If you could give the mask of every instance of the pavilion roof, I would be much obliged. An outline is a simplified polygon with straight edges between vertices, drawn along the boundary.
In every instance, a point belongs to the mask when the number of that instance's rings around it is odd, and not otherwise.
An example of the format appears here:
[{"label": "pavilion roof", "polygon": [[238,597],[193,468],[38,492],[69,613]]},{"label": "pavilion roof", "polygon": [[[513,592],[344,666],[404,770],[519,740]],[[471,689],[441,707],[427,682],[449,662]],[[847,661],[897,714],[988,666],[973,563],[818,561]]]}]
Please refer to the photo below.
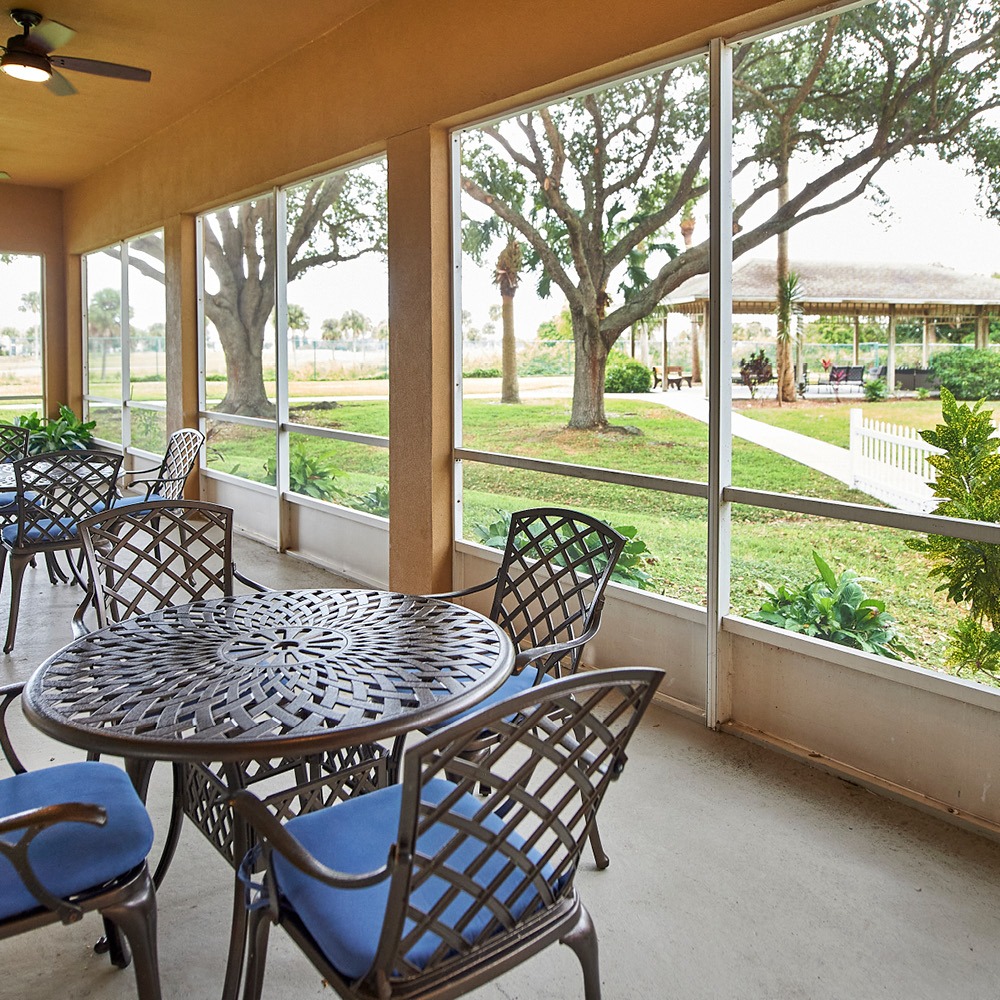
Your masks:
[{"label": "pavilion roof", "polygon": [[[914,264],[895,262],[861,262],[793,260],[788,269],[797,274],[802,295],[800,302],[802,313],[810,315],[886,315],[894,305],[898,315],[949,317],[988,315],[1000,315],[1000,278],[985,275],[964,273],[938,264]],[[745,314],[765,314],[774,312],[776,305],[776,265],[773,259],[752,258],[734,262],[733,270],[733,312]],[[700,313],[708,300],[708,274],[693,277],[680,285],[663,300],[677,313]]]}]

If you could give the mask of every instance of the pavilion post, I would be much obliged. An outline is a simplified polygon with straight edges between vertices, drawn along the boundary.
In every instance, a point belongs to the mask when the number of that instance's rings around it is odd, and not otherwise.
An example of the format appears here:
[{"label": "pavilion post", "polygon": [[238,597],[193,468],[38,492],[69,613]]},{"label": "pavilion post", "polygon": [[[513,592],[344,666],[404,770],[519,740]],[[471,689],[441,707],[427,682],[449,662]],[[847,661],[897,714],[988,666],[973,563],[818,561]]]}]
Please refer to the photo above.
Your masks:
[{"label": "pavilion post", "polygon": [[989,336],[989,318],[985,313],[981,312],[977,318],[976,333],[976,347],[980,349],[984,349],[988,346]]},{"label": "pavilion post", "polygon": [[889,393],[893,393],[895,389],[896,351],[896,305],[890,305],[889,310],[888,337],[887,376],[887,386]]},{"label": "pavilion post", "polygon": [[852,364],[856,366],[859,362],[860,325],[860,319],[859,314],[855,313],[854,317],[852,355]]},{"label": "pavilion post", "polygon": [[921,368],[927,368],[929,364],[929,349],[932,337],[933,329],[933,322],[932,317],[928,316],[924,318],[922,343]]}]

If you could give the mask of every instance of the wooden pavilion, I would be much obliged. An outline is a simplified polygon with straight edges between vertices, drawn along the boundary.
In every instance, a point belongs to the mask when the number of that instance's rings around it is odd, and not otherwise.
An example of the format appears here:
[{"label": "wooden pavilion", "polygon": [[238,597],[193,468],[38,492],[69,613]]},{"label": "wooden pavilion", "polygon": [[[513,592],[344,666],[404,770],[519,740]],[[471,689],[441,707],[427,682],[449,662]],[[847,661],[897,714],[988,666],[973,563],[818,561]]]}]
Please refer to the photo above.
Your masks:
[{"label": "wooden pavilion", "polygon": [[[852,364],[859,364],[859,338],[861,317],[888,317],[887,382],[894,388],[896,333],[897,321],[904,319],[923,320],[922,366],[928,365],[930,347],[936,341],[935,322],[946,321],[952,324],[975,323],[975,347],[987,346],[990,320],[1000,320],[1000,277],[963,273],[939,264],[913,264],[894,262],[860,262],[797,260],[790,262],[790,270],[798,275],[802,296],[798,304],[802,315],[846,317],[854,321]],[[773,315],[777,306],[775,262],[768,259],[747,259],[733,264],[733,315]],[[673,312],[687,316],[707,332],[709,311],[708,275],[699,275],[683,283],[664,300]]]}]

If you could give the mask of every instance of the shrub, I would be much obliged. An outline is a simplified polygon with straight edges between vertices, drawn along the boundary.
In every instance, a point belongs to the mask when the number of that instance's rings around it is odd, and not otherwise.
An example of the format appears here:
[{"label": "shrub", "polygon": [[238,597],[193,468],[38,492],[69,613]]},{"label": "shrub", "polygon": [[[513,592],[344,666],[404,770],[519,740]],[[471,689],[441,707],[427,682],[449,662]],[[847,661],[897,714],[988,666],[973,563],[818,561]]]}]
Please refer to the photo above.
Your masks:
[{"label": "shrub", "polygon": [[60,405],[58,418],[43,418],[35,411],[28,415],[14,418],[13,425],[29,428],[31,432],[28,443],[28,453],[34,455],[57,451],[89,448],[93,443],[93,431],[96,427],[96,421],[84,421],[76,416],[72,409],[64,405]]},{"label": "shrub", "polygon": [[799,587],[780,585],[776,588],[765,582],[760,582],[768,596],[758,612],[749,613],[748,618],[797,633],[822,639],[893,659],[914,655],[902,644],[897,632],[896,620],[886,612],[884,601],[867,597],[860,584],[862,579],[852,570],[844,570],[838,578],[817,552],[812,552],[820,576]]},{"label": "shrub", "polygon": [[389,514],[389,493],[388,484],[377,484],[372,490],[344,502],[352,508],[378,516],[388,518]]},{"label": "shrub", "polygon": [[763,349],[755,354],[751,354],[749,358],[740,358],[740,374],[742,382],[750,389],[751,398],[755,397],[759,386],[772,380],[773,376],[772,366]]},{"label": "shrub", "polygon": [[[942,424],[920,433],[926,442],[944,451],[927,459],[935,470],[934,495],[940,500],[934,514],[988,522],[1000,522],[1000,440],[993,436],[992,416],[981,400],[972,407],[958,403],[948,388],[941,388]],[[947,653],[948,662],[962,671],[1000,673],[995,634],[1000,628],[1000,546],[940,535],[929,535],[924,538],[907,539],[907,546],[926,555],[932,564],[930,575],[942,581],[936,590],[946,592],[950,600],[966,608],[970,617],[951,631]]]},{"label": "shrub", "polygon": [[[344,493],[335,483],[335,479],[338,474],[337,470],[309,454],[303,446],[292,447],[289,457],[289,484],[291,491],[320,500],[339,500],[345,497]],[[269,459],[264,464],[265,475],[264,482],[273,486],[276,482],[275,462]]]},{"label": "shrub", "polygon": [[[633,526],[615,526],[605,521],[603,523],[614,528],[626,538],[626,543],[617,561],[611,577],[613,581],[640,589],[652,589],[653,580],[643,567],[655,561],[647,545],[639,536],[638,530]],[[507,511],[496,508],[497,519],[487,524],[478,523],[471,525],[471,533],[477,541],[490,547],[504,549],[510,528],[511,514]]]},{"label": "shrub", "polygon": [[463,378],[498,378],[502,377],[502,373],[500,369],[496,368],[478,368],[463,372]]},{"label": "shrub", "polygon": [[650,370],[644,365],[636,361],[630,360],[622,364],[613,366],[606,371],[605,391],[612,393],[649,392],[652,384],[652,376]]},{"label": "shrub", "polygon": [[1000,399],[1000,353],[987,350],[960,349],[937,353],[931,358],[930,365],[943,389],[947,389],[957,400]]},{"label": "shrub", "polygon": [[888,398],[888,386],[886,380],[882,378],[872,378],[864,381],[863,386],[864,396],[867,401],[872,402],[876,402],[884,400]]}]

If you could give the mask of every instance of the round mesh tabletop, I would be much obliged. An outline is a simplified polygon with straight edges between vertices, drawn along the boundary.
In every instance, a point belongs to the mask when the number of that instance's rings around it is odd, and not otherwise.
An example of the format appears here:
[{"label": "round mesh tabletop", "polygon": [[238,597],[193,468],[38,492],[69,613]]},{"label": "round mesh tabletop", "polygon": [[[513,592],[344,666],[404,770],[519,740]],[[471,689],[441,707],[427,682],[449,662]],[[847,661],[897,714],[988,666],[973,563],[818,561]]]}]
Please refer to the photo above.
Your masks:
[{"label": "round mesh tabletop", "polygon": [[328,750],[376,740],[441,721],[472,706],[503,683],[513,664],[513,646],[501,628],[476,612],[433,598],[363,590],[312,590],[263,593],[181,605],[118,623],[74,641],[44,662],[27,683],[23,701],[25,714],[38,728],[62,742],[98,752],[175,760],[249,760]]}]

